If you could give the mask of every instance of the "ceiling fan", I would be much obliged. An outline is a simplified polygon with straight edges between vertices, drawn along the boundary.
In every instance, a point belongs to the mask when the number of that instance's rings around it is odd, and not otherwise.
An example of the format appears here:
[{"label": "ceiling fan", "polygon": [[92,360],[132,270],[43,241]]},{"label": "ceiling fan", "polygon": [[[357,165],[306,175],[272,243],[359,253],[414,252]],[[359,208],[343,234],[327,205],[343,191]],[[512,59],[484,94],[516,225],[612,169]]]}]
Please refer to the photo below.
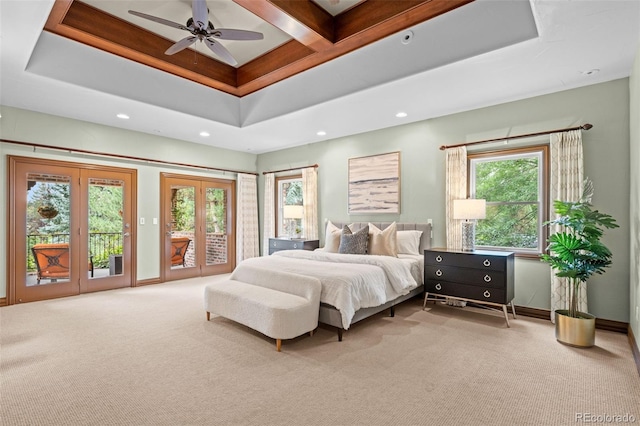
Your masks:
[{"label": "ceiling fan", "polygon": [[184,38],[177,42],[167,49],[164,53],[168,55],[172,55],[186,48],[194,43],[198,40],[203,41],[210,50],[225,62],[233,66],[237,65],[237,61],[225,47],[214,39],[229,40],[260,40],[264,38],[262,33],[252,31],[235,29],[215,28],[212,23],[208,20],[208,8],[206,4],[206,0],[193,0],[192,5],[192,17],[187,20],[186,25],[181,24],[143,13],[130,10],[128,12],[133,15],[172,27],[188,31],[192,34]]}]

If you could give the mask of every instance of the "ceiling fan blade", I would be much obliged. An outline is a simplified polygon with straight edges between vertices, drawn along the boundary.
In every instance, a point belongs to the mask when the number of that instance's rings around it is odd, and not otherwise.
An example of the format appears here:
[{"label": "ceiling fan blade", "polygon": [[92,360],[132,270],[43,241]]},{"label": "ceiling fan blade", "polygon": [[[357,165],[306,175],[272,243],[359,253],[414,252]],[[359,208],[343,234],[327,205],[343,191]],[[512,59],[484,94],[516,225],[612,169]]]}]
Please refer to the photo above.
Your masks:
[{"label": "ceiling fan blade", "polygon": [[146,19],[162,24],[176,28],[189,31],[191,30],[185,26],[181,24],[177,23],[161,18],[150,15],[143,13],[131,10],[127,11],[133,15]]},{"label": "ceiling fan blade", "polygon": [[237,65],[237,62],[226,48],[220,43],[208,38],[203,39],[205,43],[209,48],[210,50],[222,59],[227,63],[233,66]]},{"label": "ceiling fan blade", "polygon": [[210,35],[217,38],[227,40],[260,40],[264,38],[263,34],[259,32],[250,31],[246,30],[230,29],[215,29],[210,31]]},{"label": "ceiling fan blade", "polygon": [[172,55],[184,49],[194,43],[198,38],[199,37],[193,36],[189,36],[179,41],[173,45],[168,49],[165,52],[166,55]]},{"label": "ceiling fan blade", "polygon": [[192,5],[193,19],[195,27],[201,30],[205,30],[207,28],[209,20],[208,19],[208,8],[205,0],[193,0]]}]

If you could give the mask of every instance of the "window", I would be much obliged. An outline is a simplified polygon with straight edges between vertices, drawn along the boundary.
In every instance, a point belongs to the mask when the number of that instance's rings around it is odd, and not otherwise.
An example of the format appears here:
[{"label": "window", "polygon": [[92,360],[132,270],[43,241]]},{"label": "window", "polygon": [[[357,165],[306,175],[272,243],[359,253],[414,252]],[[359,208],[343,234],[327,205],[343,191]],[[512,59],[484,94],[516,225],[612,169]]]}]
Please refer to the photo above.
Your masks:
[{"label": "window", "polygon": [[277,224],[276,235],[280,237],[293,237],[300,236],[302,231],[303,192],[302,189],[302,175],[291,176],[276,178],[276,222]]},{"label": "window", "polygon": [[486,219],[478,221],[476,228],[476,248],[512,251],[520,255],[536,256],[544,250],[546,241],[544,223],[548,217],[547,199],[548,177],[548,146],[537,146],[528,148],[515,149],[473,154],[468,154],[469,172],[469,193],[471,198],[485,199],[487,203]]}]

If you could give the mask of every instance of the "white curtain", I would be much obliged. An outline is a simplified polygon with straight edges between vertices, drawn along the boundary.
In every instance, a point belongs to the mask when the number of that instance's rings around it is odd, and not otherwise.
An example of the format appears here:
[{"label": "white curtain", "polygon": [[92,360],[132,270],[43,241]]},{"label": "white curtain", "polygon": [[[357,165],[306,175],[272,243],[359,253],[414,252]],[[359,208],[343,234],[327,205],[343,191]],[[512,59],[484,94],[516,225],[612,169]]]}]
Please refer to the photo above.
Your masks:
[{"label": "white curtain", "polygon": [[239,173],[237,177],[237,210],[236,263],[240,263],[242,260],[259,256],[259,233],[258,210],[257,183],[257,175],[252,175]]},{"label": "white curtain", "polygon": [[264,175],[264,208],[263,231],[263,247],[262,254],[266,256],[269,252],[269,238],[275,237],[275,177],[274,173],[268,173]]},{"label": "white curtain", "polygon": [[[462,250],[462,239],[461,220],[453,219],[453,200],[467,198],[467,152],[466,147],[462,147],[450,148],[446,150],[446,192],[445,197],[446,209],[446,244],[448,249],[458,250]],[[449,298],[446,299],[448,305],[463,307],[466,306],[466,302]]]},{"label": "white curtain", "polygon": [[305,239],[318,239],[319,233],[318,227],[317,188],[317,172],[316,167],[310,167],[302,169],[303,210],[302,226]]},{"label": "white curtain", "polygon": [[[582,195],[584,180],[582,134],[581,130],[575,130],[567,132],[555,133],[550,135],[550,216],[551,221],[557,217],[553,207],[553,200],[572,201],[578,201]],[[570,299],[570,287],[568,279],[555,277],[555,272],[551,269],[551,320],[554,321],[554,311],[558,309],[568,309],[568,303]],[[580,292],[578,296],[578,311],[588,312],[587,305],[586,282],[580,286]],[[561,230],[560,225],[553,225],[549,228],[550,234]]]},{"label": "white curtain", "polygon": [[467,151],[465,146],[450,148],[446,150],[446,192],[445,196],[446,210],[446,244],[448,249],[462,250],[462,239],[461,220],[453,219],[453,200],[467,198]]}]

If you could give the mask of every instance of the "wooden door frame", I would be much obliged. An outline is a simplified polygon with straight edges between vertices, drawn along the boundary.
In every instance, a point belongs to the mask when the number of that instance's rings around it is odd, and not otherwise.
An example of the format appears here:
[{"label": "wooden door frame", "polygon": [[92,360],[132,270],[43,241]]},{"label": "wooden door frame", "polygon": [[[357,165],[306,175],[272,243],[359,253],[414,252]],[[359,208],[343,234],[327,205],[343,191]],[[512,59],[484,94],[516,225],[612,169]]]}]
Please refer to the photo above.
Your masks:
[{"label": "wooden door frame", "polygon": [[[137,170],[117,167],[49,159],[11,155],[7,155],[7,192],[8,200],[7,204],[6,233],[8,237],[6,242],[7,254],[7,263],[6,300],[8,305],[16,304],[16,290],[18,269],[16,265],[17,251],[19,244],[16,237],[17,215],[17,198],[15,181],[17,165],[23,163],[36,165],[61,167],[78,170],[78,179],[80,175],[79,170],[86,169],[126,173],[131,174],[131,219],[137,218]],[[131,238],[131,251],[129,261],[131,265],[129,269],[131,287],[136,286],[137,245],[135,221],[132,221]],[[70,238],[80,238],[80,235],[70,235]],[[76,264],[75,268],[81,271],[81,266]],[[79,218],[75,218],[75,222],[79,223]],[[77,246],[82,247],[78,239]]]},{"label": "wooden door frame", "polygon": [[[169,220],[166,213],[166,205],[171,201],[167,199],[167,181],[171,179],[182,180],[192,182],[196,188],[201,189],[204,182],[213,183],[219,183],[230,186],[227,213],[227,219],[228,237],[227,246],[228,260],[226,270],[214,272],[219,268],[206,267],[206,251],[201,248],[196,249],[196,260],[199,267],[197,274],[188,274],[189,277],[214,275],[218,273],[230,272],[235,268],[236,260],[236,225],[235,221],[236,215],[236,181],[232,179],[226,179],[193,175],[186,175],[168,172],[161,172],[160,177],[160,218],[161,222],[160,233],[160,276],[161,282],[169,281],[167,262],[169,246],[166,239],[166,224]],[[205,207],[201,201],[196,206],[196,219],[201,221],[205,214]],[[198,230],[199,222],[196,227],[196,244],[200,241],[205,241],[206,247],[206,230]],[[201,192],[195,196],[197,200],[201,200],[203,196]],[[181,276],[174,279],[181,279]]]},{"label": "wooden door frame", "polygon": [[[98,171],[100,177],[105,177],[100,173],[111,173],[124,174],[128,175],[128,185],[124,185],[123,190],[131,193],[123,192],[123,201],[130,197],[129,209],[125,204],[122,214],[122,223],[129,223],[129,227],[130,253],[123,252],[122,265],[124,271],[131,271],[132,274],[129,279],[130,285],[127,284],[127,276],[131,274],[125,273],[122,277],[118,276],[109,277],[109,280],[116,281],[121,281],[114,286],[113,283],[107,283],[104,278],[92,280],[85,280],[84,286],[81,279],[81,289],[81,293],[136,286],[135,263],[137,249],[137,232],[134,232],[134,228],[137,223],[136,219],[137,191],[137,171],[134,169],[119,169],[99,167],[83,167],[82,170],[94,171]],[[81,188],[81,203],[88,205],[88,200],[84,199],[88,194],[89,179],[92,177],[90,172],[86,180],[87,188]],[[80,249],[85,253],[89,252],[88,242],[86,238],[80,238]]]}]

